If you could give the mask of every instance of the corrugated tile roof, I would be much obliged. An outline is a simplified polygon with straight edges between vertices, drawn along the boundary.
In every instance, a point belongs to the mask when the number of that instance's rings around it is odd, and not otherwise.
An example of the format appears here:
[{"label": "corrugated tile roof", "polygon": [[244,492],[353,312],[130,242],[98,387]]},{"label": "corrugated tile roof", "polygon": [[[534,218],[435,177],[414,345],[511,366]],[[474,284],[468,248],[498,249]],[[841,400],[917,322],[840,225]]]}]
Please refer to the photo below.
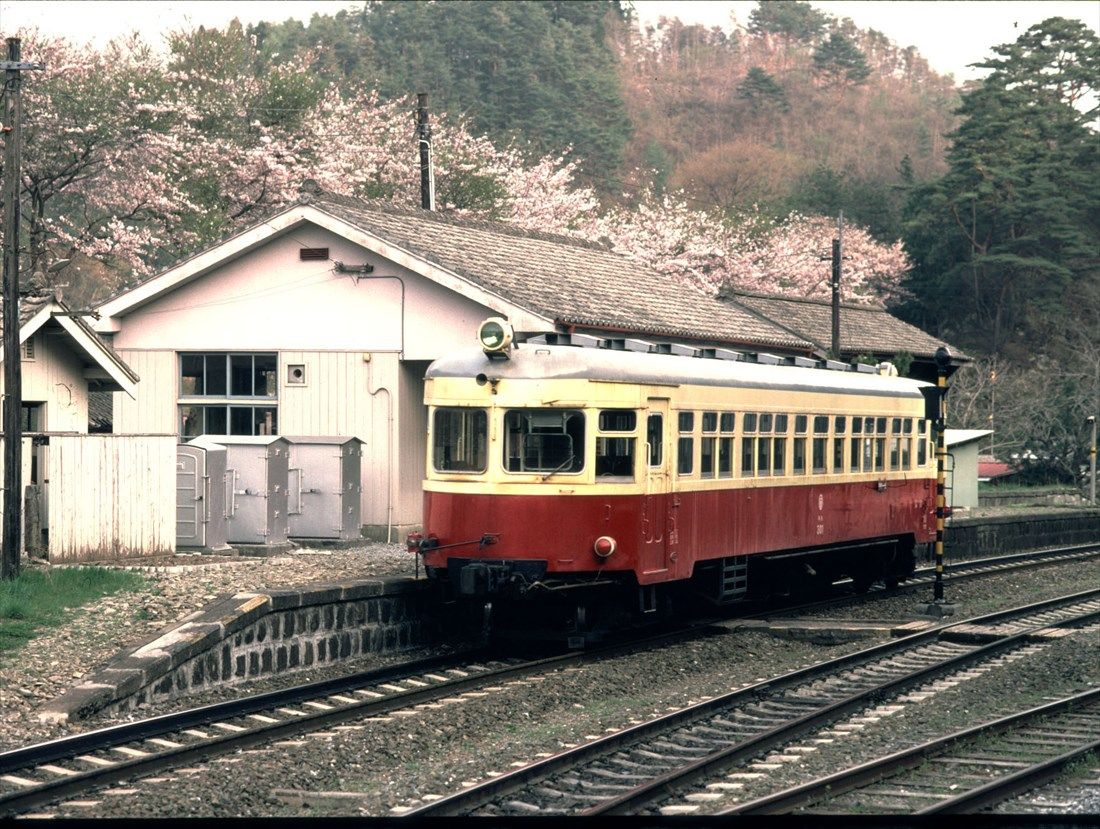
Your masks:
[{"label": "corrugated tile roof", "polygon": [[741,308],[679,284],[644,265],[597,244],[572,238],[524,230],[505,224],[459,218],[322,194],[309,198],[312,205],[465,279],[516,305],[563,324],[626,331],[638,334],[808,350],[812,346],[805,339]]},{"label": "corrugated tile roof", "polygon": [[[31,319],[44,307],[50,302],[57,299],[55,292],[51,290],[43,290],[20,294],[19,309],[20,328]],[[0,336],[2,336],[3,328],[3,298],[0,296]]]},{"label": "corrugated tile roof", "polygon": [[[865,353],[886,355],[906,351],[917,357],[932,357],[940,346],[948,346],[956,359],[969,359],[959,350],[892,315],[883,307],[842,303],[840,313],[841,335],[841,350],[843,354],[853,356]],[[727,302],[758,314],[813,342],[819,349],[826,350],[831,346],[832,330],[831,302],[827,300],[777,296],[727,290],[722,296]]]}]

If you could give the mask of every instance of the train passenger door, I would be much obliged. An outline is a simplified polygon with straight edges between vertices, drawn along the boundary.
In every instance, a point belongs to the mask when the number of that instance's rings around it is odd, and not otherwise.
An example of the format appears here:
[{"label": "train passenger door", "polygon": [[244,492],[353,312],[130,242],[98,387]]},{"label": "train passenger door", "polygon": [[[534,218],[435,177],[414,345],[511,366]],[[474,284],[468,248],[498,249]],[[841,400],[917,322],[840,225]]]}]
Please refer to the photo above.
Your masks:
[{"label": "train passenger door", "polygon": [[639,565],[642,573],[660,572],[667,569],[666,556],[668,548],[667,517],[666,501],[669,497],[670,465],[671,460],[667,437],[668,433],[669,402],[668,398],[649,398],[646,422],[645,489],[642,524],[642,541]]}]

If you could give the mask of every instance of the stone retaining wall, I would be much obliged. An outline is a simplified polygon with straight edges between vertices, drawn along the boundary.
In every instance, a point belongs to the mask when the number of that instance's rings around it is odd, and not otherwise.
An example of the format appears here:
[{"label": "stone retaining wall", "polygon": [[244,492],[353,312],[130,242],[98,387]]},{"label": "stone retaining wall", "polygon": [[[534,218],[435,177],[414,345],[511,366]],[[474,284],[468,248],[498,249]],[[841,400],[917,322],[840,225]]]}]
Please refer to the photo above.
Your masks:
[{"label": "stone retaining wall", "polygon": [[1100,510],[1082,510],[1069,513],[1023,514],[1016,516],[973,518],[951,517],[946,528],[944,539],[944,554],[950,560],[953,554],[957,559],[990,556],[1049,546],[1080,544],[1100,541]]},{"label": "stone retaining wall", "polygon": [[1060,491],[1051,491],[1040,493],[1030,493],[1023,491],[998,492],[992,489],[979,491],[979,506],[1033,505],[1038,506],[1061,505],[1078,505],[1083,503],[1080,492],[1072,488],[1067,488]]},{"label": "stone retaining wall", "polygon": [[331,584],[315,584],[299,589],[276,590],[223,596],[129,652],[123,652],[91,676],[45,706],[39,717],[47,722],[81,719],[102,711],[119,712],[144,704],[176,698],[218,686],[238,683],[275,673],[297,671],[372,654],[404,650],[437,639],[438,628],[429,612],[427,582],[408,579],[388,579]]}]

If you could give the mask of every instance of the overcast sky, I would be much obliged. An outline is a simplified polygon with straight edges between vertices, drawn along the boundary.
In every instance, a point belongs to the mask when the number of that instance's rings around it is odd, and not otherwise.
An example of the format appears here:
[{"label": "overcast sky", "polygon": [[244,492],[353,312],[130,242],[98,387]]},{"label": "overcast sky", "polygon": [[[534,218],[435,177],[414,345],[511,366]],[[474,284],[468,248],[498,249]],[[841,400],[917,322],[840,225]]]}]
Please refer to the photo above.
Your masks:
[{"label": "overcast sky", "polygon": [[[875,28],[903,47],[913,44],[937,72],[953,74],[958,82],[979,76],[966,65],[989,57],[991,47],[1014,40],[1030,26],[1054,15],[1079,19],[1100,32],[1100,4],[1095,0],[1058,2],[1051,0],[984,0],[980,2],[921,0],[906,2],[834,0],[811,0],[812,5],[837,17],[850,17],[860,28]],[[313,13],[334,13],[343,8],[359,8],[362,3],[295,0],[281,2],[232,0],[123,2],[119,0],[0,0],[0,32],[6,35],[22,26],[36,26],[43,32],[65,36],[78,42],[101,44],[114,37],[137,29],[153,45],[161,45],[163,34],[174,29],[200,25],[220,27],[236,17],[249,24],[264,20],[279,21],[292,17],[307,21]],[[637,0],[634,5],[643,24],[655,24],[661,16],[678,17],[685,22],[730,28],[733,20],[744,26],[756,4],[753,0]]]}]

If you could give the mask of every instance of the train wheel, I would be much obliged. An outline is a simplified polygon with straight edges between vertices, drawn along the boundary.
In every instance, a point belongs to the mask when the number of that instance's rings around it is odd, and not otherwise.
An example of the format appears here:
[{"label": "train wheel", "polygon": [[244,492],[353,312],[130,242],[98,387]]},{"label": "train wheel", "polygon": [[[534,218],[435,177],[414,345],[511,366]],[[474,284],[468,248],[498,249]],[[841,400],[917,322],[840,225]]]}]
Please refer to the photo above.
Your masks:
[{"label": "train wheel", "polygon": [[899,586],[901,582],[901,578],[897,576],[888,576],[883,579],[884,586],[888,590],[896,590]]}]

